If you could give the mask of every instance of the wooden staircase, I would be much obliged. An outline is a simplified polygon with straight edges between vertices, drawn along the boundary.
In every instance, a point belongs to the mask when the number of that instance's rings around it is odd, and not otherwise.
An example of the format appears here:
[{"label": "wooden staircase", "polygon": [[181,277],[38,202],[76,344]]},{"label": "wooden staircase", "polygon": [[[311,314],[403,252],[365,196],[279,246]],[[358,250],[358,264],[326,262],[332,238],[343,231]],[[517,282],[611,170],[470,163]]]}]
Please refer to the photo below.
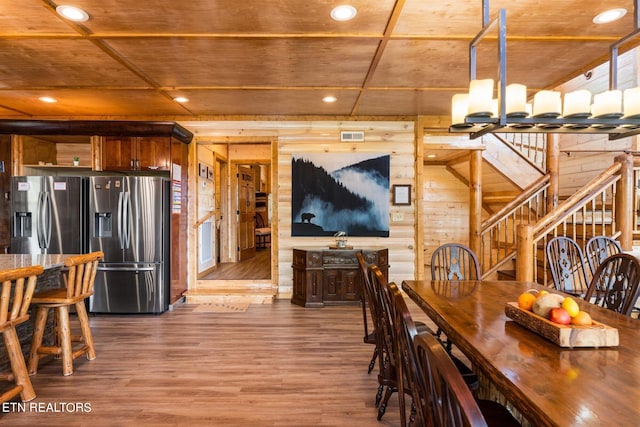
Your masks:
[{"label": "wooden staircase", "polygon": [[273,303],[276,298],[277,292],[277,288],[272,286],[271,283],[263,284],[251,282],[243,283],[243,281],[198,281],[196,288],[188,290],[185,294],[186,304],[269,304]]}]

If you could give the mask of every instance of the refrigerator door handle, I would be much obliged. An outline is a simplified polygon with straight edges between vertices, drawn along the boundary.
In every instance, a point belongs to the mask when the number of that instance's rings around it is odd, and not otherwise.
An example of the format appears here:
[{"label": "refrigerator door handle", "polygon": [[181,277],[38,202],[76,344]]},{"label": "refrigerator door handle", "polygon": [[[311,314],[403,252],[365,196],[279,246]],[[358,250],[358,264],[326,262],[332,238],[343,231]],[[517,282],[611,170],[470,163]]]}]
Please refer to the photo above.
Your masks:
[{"label": "refrigerator door handle", "polygon": [[125,218],[124,229],[125,244],[125,248],[129,248],[130,246],[131,228],[131,224],[129,220],[131,215],[130,216],[131,202],[131,196],[129,192],[125,192],[124,195],[124,210],[123,208]]},{"label": "refrigerator door handle", "polygon": [[119,193],[118,204],[117,222],[118,226],[117,228],[119,245],[120,245],[120,249],[124,249],[123,232],[123,224],[124,216],[122,211],[123,209],[123,193]]},{"label": "refrigerator door handle", "polygon": [[45,249],[48,249],[50,247],[51,235],[51,221],[52,209],[51,194],[47,192],[44,199],[45,201],[44,207],[46,211],[46,215],[44,217],[45,245]]},{"label": "refrigerator door handle", "polygon": [[102,267],[98,266],[96,271],[133,271],[138,272],[153,271],[157,268],[155,266],[147,267]]},{"label": "refrigerator door handle", "polygon": [[38,242],[38,244],[41,249],[44,248],[42,223],[43,219],[43,197],[44,193],[40,192],[38,195],[36,211],[37,216],[36,221],[36,231]]}]

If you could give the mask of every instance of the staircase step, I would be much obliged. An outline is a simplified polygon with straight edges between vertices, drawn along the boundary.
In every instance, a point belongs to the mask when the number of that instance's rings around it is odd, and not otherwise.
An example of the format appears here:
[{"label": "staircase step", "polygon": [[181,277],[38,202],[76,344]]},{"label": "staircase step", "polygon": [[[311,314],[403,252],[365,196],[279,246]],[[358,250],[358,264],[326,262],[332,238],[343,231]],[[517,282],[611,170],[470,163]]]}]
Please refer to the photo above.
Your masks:
[{"label": "staircase step", "polygon": [[497,279],[500,280],[516,280],[516,271],[514,270],[498,270],[497,273]]},{"label": "staircase step", "polygon": [[238,304],[242,303],[255,304],[270,304],[274,302],[277,292],[277,288],[239,288],[198,289],[188,290],[185,294],[187,304]]}]

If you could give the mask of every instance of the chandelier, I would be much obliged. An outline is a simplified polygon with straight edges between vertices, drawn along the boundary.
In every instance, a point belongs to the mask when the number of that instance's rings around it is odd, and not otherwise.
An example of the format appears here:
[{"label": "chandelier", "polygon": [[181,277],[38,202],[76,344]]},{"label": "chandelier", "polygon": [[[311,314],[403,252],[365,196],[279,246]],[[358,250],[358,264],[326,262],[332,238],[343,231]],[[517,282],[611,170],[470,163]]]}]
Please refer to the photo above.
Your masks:
[{"label": "chandelier", "polygon": [[[492,21],[488,20],[488,0],[483,2],[483,28],[470,43],[469,52],[469,92],[452,96],[452,120],[449,133],[469,133],[472,140],[488,133],[506,132],[513,133],[537,133],[608,134],[610,141],[634,135],[640,134],[640,86],[621,91],[617,89],[617,69],[618,47],[640,34],[638,0],[634,1],[635,23],[636,29],[610,46],[610,73],[609,90],[594,95],[588,90],[579,90],[563,94],[553,90],[541,90],[534,95],[532,104],[527,102],[527,89],[525,85],[515,83],[507,85],[506,78],[506,9],[500,9],[498,15]],[[498,70],[497,95],[494,99],[494,79],[476,79],[476,47],[489,31],[498,25]]]}]

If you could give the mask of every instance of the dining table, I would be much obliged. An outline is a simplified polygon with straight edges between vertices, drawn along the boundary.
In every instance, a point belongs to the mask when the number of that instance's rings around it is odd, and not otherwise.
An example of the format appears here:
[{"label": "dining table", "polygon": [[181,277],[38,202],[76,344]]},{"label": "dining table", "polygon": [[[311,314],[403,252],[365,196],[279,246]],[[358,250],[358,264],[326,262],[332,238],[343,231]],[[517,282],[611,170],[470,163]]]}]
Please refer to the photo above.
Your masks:
[{"label": "dining table", "polygon": [[619,344],[608,347],[561,347],[514,321],[505,315],[505,304],[516,301],[521,293],[534,289],[559,293],[536,283],[523,281],[456,281],[404,280],[401,288],[435,323],[460,352],[464,354],[482,379],[486,377],[501,399],[506,400],[531,426],[640,426],[640,320],[619,314],[576,298],[580,309],[589,313],[594,320],[618,330]]}]

